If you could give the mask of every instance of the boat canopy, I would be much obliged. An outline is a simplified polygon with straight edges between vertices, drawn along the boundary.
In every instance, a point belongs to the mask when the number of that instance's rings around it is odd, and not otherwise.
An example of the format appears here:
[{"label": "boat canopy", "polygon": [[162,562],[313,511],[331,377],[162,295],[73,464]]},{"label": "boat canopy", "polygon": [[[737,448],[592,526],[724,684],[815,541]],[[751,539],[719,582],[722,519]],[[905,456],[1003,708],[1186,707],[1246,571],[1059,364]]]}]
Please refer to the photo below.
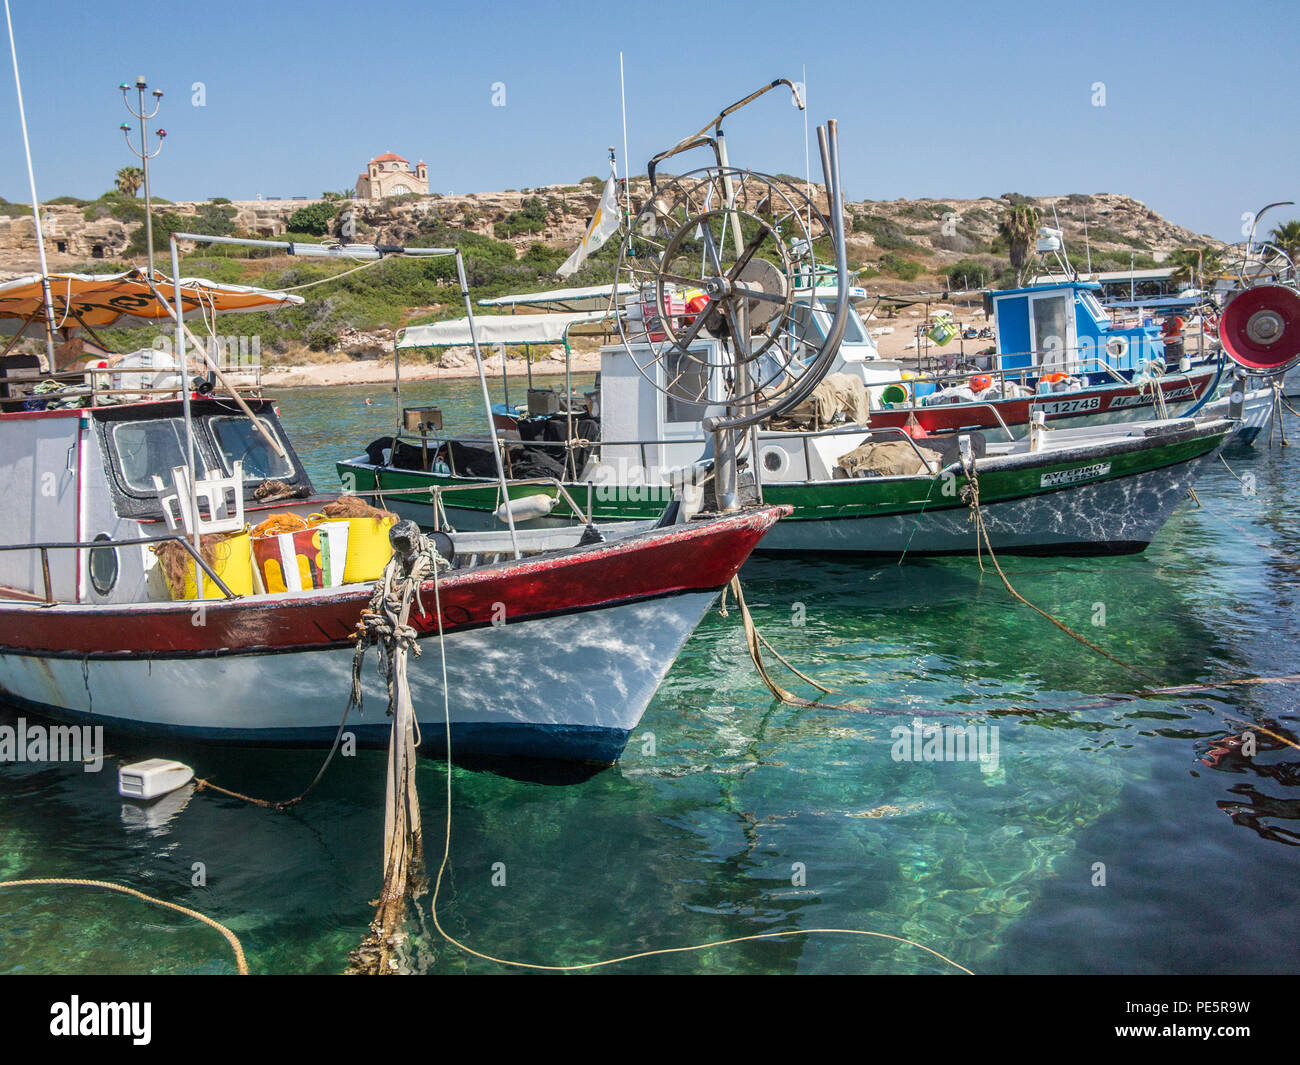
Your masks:
[{"label": "boat canopy", "polygon": [[[610,306],[616,285],[604,285],[581,288],[568,288],[529,293],[511,294],[478,300],[478,305],[489,307],[519,307],[531,310],[557,312],[604,311]],[[622,296],[634,294],[638,289],[635,285],[628,283],[617,284],[617,295]]]},{"label": "boat canopy", "polygon": [[[54,314],[53,328],[133,326],[170,320],[170,313],[152,293],[145,271],[135,268],[123,273],[103,275],[62,273],[48,275]],[[182,278],[181,283],[185,316],[258,312],[303,304],[303,297],[282,292],[214,282],[199,278]],[[12,333],[31,326],[46,326],[42,274],[30,274],[0,284],[0,332]],[[156,271],[151,280],[169,302],[174,298],[173,280]]]},{"label": "boat canopy", "polygon": [[[607,314],[602,310],[584,312],[481,316],[474,319],[474,332],[480,345],[560,344],[565,342],[568,335],[575,327],[604,320]],[[396,345],[398,349],[434,347],[469,346],[473,343],[468,317],[409,327],[400,333]]]}]

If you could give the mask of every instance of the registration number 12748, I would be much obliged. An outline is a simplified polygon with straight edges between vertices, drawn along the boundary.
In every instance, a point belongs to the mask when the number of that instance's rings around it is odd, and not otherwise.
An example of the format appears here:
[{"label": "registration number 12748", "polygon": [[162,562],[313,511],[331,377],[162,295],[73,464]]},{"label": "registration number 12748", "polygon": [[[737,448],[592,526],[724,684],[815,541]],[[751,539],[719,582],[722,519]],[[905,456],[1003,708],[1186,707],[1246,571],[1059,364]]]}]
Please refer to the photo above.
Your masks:
[{"label": "registration number 12748", "polygon": [[1046,414],[1067,414],[1099,410],[1101,397],[1095,396],[1056,400],[1043,403],[1035,403],[1031,405],[1031,410],[1044,412]]}]

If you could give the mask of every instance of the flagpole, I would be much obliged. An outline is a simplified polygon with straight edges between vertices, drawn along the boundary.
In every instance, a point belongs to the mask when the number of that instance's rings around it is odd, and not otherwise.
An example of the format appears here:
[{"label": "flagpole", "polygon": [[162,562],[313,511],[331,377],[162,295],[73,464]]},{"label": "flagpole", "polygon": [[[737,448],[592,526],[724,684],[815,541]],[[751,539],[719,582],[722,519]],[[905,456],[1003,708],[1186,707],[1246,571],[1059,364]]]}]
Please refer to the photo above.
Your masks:
[{"label": "flagpole", "polygon": [[54,317],[52,295],[49,280],[40,213],[29,140],[11,15],[8,0],[4,0],[18,101],[20,120],[25,148],[34,223],[42,280],[42,286],[46,320],[46,343],[49,373],[56,371],[54,351]]}]

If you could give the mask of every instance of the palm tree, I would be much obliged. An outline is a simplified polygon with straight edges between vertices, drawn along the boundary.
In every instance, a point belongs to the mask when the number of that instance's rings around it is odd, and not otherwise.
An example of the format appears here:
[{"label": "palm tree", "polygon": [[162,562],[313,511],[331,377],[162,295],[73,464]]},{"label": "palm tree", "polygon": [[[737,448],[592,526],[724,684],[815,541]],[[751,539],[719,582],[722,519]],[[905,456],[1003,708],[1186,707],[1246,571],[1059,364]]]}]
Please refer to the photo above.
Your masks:
[{"label": "palm tree", "polygon": [[116,172],[116,187],[119,192],[132,197],[136,195],[143,183],[143,172],[139,167],[128,166],[120,169]]},{"label": "palm tree", "polygon": [[1300,220],[1293,219],[1274,228],[1270,234],[1270,239],[1273,244],[1287,255],[1293,265],[1297,265],[1297,259],[1300,259]]},{"label": "palm tree", "polygon": [[1018,287],[1022,284],[1024,267],[1028,261],[1030,245],[1035,239],[1041,220],[1041,212],[1036,208],[1027,204],[1017,204],[1011,207],[1000,223],[999,232],[1001,237],[1007,241],[1010,264],[1016,272],[1016,283]]},{"label": "palm tree", "polygon": [[1171,281],[1179,285],[1190,285],[1203,289],[1205,278],[1211,278],[1225,270],[1221,250],[1207,246],[1200,248],[1184,248],[1171,253],[1167,262],[1175,267],[1171,275]]}]

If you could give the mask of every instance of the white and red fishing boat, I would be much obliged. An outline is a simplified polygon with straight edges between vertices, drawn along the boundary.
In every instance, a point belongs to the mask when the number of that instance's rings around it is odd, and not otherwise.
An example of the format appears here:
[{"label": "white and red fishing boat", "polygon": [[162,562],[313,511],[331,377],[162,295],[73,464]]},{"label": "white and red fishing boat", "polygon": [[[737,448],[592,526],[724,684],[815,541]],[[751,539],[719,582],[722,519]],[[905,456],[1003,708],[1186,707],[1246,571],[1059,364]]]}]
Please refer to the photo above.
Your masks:
[{"label": "white and red fishing boat", "polygon": [[[287,558],[283,570],[264,569],[248,548],[249,527],[270,518],[303,520],[323,507],[269,400],[232,386],[220,397],[186,369],[186,331],[180,326],[174,365],[158,368],[129,363],[129,381],[111,360],[62,373],[35,372],[27,355],[7,366],[0,403],[0,565],[0,697],[9,704],[80,724],[100,724],[128,732],[238,744],[316,744],[334,739],[351,687],[354,632],[378,571],[353,580],[325,535],[309,541],[310,564]],[[660,520],[609,527],[439,535],[439,550],[451,565],[425,586],[410,621],[426,653],[409,670],[411,689],[426,745],[436,751],[443,743],[443,677],[438,641],[444,639],[453,750],[460,755],[534,756],[606,763],[616,760],[686,639],[783,509],[766,506],[710,516],[675,507]],[[154,276],[146,284],[152,303],[207,316],[224,308],[219,286]],[[90,321],[89,302],[120,307],[141,280],[122,276],[76,304],[20,311],[27,325],[65,323],[72,311]],[[347,725],[362,742],[384,743],[389,732],[383,677],[367,669],[363,713]],[[286,302],[284,294],[243,289],[230,309],[266,309]],[[181,552],[181,579],[165,574],[159,544]],[[351,256],[397,251],[353,248]]]}]

